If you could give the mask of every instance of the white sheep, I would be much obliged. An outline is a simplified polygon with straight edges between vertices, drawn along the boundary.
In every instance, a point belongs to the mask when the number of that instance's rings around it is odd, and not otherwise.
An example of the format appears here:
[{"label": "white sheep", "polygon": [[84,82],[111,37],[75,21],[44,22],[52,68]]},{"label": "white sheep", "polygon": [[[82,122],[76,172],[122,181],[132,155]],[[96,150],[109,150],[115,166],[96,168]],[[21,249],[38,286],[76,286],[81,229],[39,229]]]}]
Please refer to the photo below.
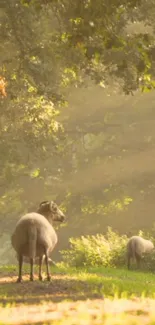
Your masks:
[{"label": "white sheep", "polygon": [[35,260],[35,258],[39,257],[39,280],[42,280],[42,262],[44,258],[45,260],[47,271],[47,280],[51,281],[50,280],[49,265],[49,255],[53,250],[58,241],[57,235],[52,225],[53,221],[58,221],[62,222],[65,220],[65,216],[63,213],[53,201],[43,201],[40,205],[37,212],[28,213],[20,218],[16,225],[15,229],[11,237],[12,245],[16,252],[19,265],[19,274],[17,282],[21,282],[22,278],[22,266],[24,258],[25,257],[29,258],[31,268],[30,269],[30,280],[33,281],[33,267]]},{"label": "white sheep", "polygon": [[130,262],[131,258],[135,258],[138,268],[140,267],[140,263],[142,258],[142,255],[146,253],[150,253],[154,248],[154,244],[149,240],[147,240],[139,236],[132,236],[129,240],[127,244],[127,265],[129,270],[130,268]]}]

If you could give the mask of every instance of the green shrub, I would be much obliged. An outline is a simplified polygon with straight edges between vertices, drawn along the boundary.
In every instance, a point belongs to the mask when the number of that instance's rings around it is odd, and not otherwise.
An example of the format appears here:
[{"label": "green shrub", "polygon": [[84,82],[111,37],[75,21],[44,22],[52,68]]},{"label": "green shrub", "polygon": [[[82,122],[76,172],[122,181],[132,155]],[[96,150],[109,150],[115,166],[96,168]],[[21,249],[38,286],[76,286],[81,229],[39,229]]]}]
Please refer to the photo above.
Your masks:
[{"label": "green shrub", "polygon": [[124,265],[126,257],[125,254],[125,249],[127,241],[127,236],[119,236],[117,233],[113,232],[111,228],[108,228],[108,231],[106,235],[98,234],[95,236],[82,236],[79,238],[70,238],[69,243],[70,241],[70,249],[65,251],[61,251],[64,262],[70,266],[80,267],[85,266],[115,266]]},{"label": "green shrub", "polygon": [[106,236],[107,240],[109,243],[110,247],[109,256],[110,256],[109,261],[110,261],[109,266],[123,266],[126,262],[126,247],[128,239],[129,238],[125,235],[120,236],[120,235],[115,232],[109,227]]},{"label": "green shrub", "polygon": [[[62,257],[64,262],[69,266],[78,267],[89,267],[98,266],[119,267],[126,266],[126,248],[127,242],[129,238],[125,235],[120,236],[119,234],[115,232],[109,227],[107,232],[105,236],[101,234],[98,234],[94,236],[82,236],[78,238],[70,238],[69,243],[70,241],[70,249],[61,252]],[[153,252],[145,255],[142,264],[142,269],[148,269],[154,272],[155,268],[155,250]],[[138,235],[142,236],[144,238],[152,240],[155,245],[155,236],[139,231]],[[132,262],[133,268],[135,263]]]}]

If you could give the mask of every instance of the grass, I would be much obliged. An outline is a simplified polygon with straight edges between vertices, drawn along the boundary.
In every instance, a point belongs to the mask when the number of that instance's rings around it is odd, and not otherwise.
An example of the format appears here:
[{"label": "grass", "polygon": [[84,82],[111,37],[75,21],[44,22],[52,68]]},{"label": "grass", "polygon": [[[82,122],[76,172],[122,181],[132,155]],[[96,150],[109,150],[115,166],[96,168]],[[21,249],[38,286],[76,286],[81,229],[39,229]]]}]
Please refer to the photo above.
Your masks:
[{"label": "grass", "polygon": [[[17,324],[49,324],[60,325],[64,324],[75,325],[99,325],[104,323],[106,325],[119,325],[127,324],[138,325],[142,324],[155,325],[155,274],[145,272],[133,271],[129,271],[125,269],[100,268],[84,269],[75,269],[67,268],[61,264],[56,267],[51,267],[52,280],[49,284],[45,279],[42,283],[38,281],[36,274],[34,283],[29,282],[28,267],[24,267],[24,272],[23,283],[19,284],[15,283],[17,276],[17,268],[14,266],[6,266],[0,267],[0,325]],[[35,272],[38,271],[36,266]]]}]

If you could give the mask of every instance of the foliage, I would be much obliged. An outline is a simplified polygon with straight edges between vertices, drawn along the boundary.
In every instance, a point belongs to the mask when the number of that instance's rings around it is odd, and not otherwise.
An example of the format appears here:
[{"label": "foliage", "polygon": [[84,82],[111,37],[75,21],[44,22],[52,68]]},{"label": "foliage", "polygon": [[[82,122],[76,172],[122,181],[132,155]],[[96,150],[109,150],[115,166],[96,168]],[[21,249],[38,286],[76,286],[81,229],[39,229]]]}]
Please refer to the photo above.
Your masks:
[{"label": "foliage", "polygon": [[125,265],[125,248],[127,241],[127,236],[120,236],[109,228],[106,235],[97,234],[96,236],[82,236],[79,238],[72,238],[69,240],[71,245],[70,249],[65,251],[61,252],[63,258],[66,263],[71,266],[81,267],[84,266],[88,267],[97,266],[118,266]]},{"label": "foliage", "polygon": [[[149,33],[143,28],[143,32],[135,33],[128,33],[128,25],[137,23],[141,23],[143,27],[149,25],[154,28],[154,23],[152,17],[152,13],[155,9],[153,0],[150,6],[145,0],[137,1],[116,1],[112,1],[107,5],[107,1],[98,0],[97,5],[92,1],[81,1],[80,5],[78,0],[74,1],[74,4],[67,0],[62,2],[49,0],[44,4],[40,1],[34,1],[24,2],[30,5],[29,8],[36,7],[40,4],[40,10],[47,9],[54,13],[59,25],[59,36],[63,47],[64,59],[66,66],[63,71],[66,75],[64,82],[65,86],[74,81],[77,84],[85,84],[86,76],[90,76],[95,82],[106,88],[109,81],[109,74],[112,79],[118,78],[122,79],[122,87],[125,93],[131,93],[140,87],[145,91],[155,87],[152,65],[154,60],[152,54],[152,50],[154,47],[154,38],[152,33]],[[147,15],[143,14],[147,11]]]}]

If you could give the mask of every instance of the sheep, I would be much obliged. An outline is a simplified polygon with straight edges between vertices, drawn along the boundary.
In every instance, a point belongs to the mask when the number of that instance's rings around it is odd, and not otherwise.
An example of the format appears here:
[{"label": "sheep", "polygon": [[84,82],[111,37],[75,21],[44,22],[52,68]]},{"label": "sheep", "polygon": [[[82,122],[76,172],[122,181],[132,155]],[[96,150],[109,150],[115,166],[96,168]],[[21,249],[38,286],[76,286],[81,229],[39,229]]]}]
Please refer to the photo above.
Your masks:
[{"label": "sheep", "polygon": [[62,211],[58,207],[56,203],[52,201],[44,201],[40,203],[37,212],[28,213],[20,218],[16,225],[15,229],[11,237],[12,246],[16,252],[19,266],[19,271],[17,281],[18,284],[22,281],[22,272],[23,258],[28,256],[30,263],[30,281],[34,280],[33,272],[33,268],[35,257],[39,257],[39,280],[42,281],[42,262],[45,254],[45,260],[47,272],[47,279],[49,282],[51,278],[49,270],[49,266],[48,259],[49,255],[53,250],[58,240],[57,235],[52,225],[53,221],[63,222],[66,218]]},{"label": "sheep", "polygon": [[130,268],[130,262],[131,258],[135,258],[136,259],[137,267],[139,268],[140,266],[143,253],[150,253],[154,248],[154,244],[149,240],[147,240],[139,236],[132,236],[129,240],[127,244],[127,266],[129,270]]}]

